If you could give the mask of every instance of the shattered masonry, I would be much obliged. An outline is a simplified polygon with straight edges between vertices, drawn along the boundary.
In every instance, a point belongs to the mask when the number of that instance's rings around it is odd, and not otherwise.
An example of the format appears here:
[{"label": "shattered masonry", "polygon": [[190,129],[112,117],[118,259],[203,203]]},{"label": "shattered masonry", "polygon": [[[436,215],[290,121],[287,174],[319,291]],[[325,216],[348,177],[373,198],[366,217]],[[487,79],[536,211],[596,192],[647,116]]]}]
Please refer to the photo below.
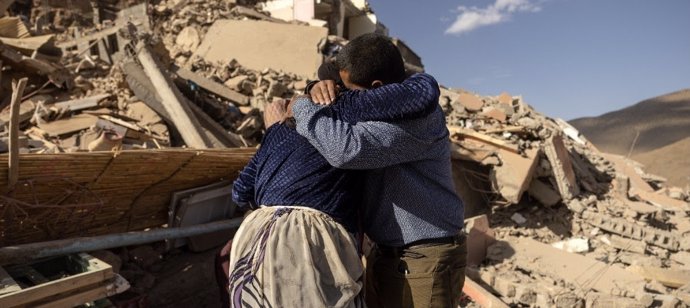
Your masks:
[{"label": "shattered masonry", "polygon": [[[167,210],[173,192],[231,179],[250,157],[263,135],[263,105],[302,93],[321,63],[335,54],[349,39],[368,32],[389,33],[364,1],[267,1],[233,0],[83,1],[47,1],[35,6],[29,1],[0,1],[0,11],[8,13],[0,19],[0,92],[2,96],[0,151],[9,152],[9,123],[18,123],[19,168],[0,167],[0,173],[18,172],[18,186],[4,185],[0,213],[5,219],[0,224],[3,245],[144,229],[169,222]],[[544,307],[687,307],[690,296],[690,246],[689,191],[665,186],[663,178],[645,174],[637,164],[625,158],[600,152],[567,122],[541,115],[518,96],[502,93],[497,96],[480,96],[465,90],[441,87],[440,105],[446,115],[450,135],[456,188],[466,204],[467,229],[472,294],[492,303]],[[11,80],[29,77],[15,117],[10,114]],[[423,71],[422,59],[400,40],[396,39],[409,73]],[[141,266],[148,269],[161,256],[146,246],[132,251],[132,255],[155,255]],[[148,273],[134,283],[134,289],[144,292],[154,284]]]}]

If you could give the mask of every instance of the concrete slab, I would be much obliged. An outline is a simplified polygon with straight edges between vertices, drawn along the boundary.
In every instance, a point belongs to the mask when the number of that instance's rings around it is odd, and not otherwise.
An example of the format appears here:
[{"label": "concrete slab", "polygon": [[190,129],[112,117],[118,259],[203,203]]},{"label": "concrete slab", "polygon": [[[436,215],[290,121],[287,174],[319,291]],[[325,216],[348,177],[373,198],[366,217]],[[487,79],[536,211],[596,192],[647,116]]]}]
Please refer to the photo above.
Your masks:
[{"label": "concrete slab", "polygon": [[323,59],[316,45],[327,36],[329,30],[325,28],[286,24],[279,24],[265,21],[243,20],[218,20],[210,27],[204,39],[194,54],[212,63],[220,61],[227,62],[235,58],[242,66],[260,71],[266,68],[271,68],[315,79],[317,70]]}]

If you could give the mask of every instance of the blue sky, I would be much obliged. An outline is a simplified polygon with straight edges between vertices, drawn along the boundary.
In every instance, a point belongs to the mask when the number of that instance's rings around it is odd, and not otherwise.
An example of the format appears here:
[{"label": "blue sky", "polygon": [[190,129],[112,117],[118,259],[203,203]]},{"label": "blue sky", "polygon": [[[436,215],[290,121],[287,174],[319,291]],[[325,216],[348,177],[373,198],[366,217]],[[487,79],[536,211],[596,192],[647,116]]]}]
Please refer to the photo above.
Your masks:
[{"label": "blue sky", "polygon": [[690,0],[477,0],[473,1],[449,0],[369,0],[370,5],[381,21],[389,28],[391,36],[399,37],[421,56],[426,69],[445,86],[465,89],[484,95],[497,95],[504,90],[514,95],[522,95],[525,101],[544,114],[568,120],[584,116],[594,116],[631,105],[644,99],[690,87]]}]

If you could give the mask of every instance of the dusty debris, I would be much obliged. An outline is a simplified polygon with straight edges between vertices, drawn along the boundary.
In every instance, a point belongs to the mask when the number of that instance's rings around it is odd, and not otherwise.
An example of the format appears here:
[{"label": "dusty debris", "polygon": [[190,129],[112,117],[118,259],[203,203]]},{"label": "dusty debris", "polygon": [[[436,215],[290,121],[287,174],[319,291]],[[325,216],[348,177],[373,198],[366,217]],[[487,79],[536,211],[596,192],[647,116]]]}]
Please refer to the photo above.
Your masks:
[{"label": "dusty debris", "polygon": [[[9,80],[28,77],[27,86],[12,115],[6,98],[0,118],[3,128],[16,119],[18,146],[10,146],[9,129],[0,132],[0,146],[5,152],[13,148],[19,157],[17,184],[18,189],[0,207],[18,206],[21,211],[4,211],[2,243],[7,244],[136,230],[172,223],[166,214],[172,192],[233,178],[254,150],[182,150],[178,147],[207,148],[256,147],[265,133],[262,114],[265,103],[302,93],[324,59],[332,58],[347,41],[361,32],[388,33],[362,1],[306,1],[298,8],[281,6],[279,1],[161,1],[76,1],[71,5],[52,0],[38,5],[25,1],[15,3],[25,10],[5,10],[15,1],[0,1],[0,11],[13,16],[0,17],[0,56],[5,95],[9,93]],[[451,142],[455,184],[472,216],[466,221],[472,281],[468,285],[478,301],[496,304],[568,307],[614,307],[680,306],[690,298],[685,273],[690,267],[690,226],[687,190],[667,186],[663,178],[645,173],[642,166],[623,157],[602,153],[566,121],[543,116],[520,97],[505,93],[486,97],[465,90],[442,87],[439,103],[446,115]],[[123,273],[142,294],[163,283],[152,274],[159,267],[160,251],[139,247],[119,256]],[[423,71],[422,59],[400,40],[393,40],[402,53],[408,73]],[[52,208],[54,200],[79,209],[75,212]],[[192,242],[201,250],[218,244],[212,241]],[[104,253],[115,264],[118,259]]]}]

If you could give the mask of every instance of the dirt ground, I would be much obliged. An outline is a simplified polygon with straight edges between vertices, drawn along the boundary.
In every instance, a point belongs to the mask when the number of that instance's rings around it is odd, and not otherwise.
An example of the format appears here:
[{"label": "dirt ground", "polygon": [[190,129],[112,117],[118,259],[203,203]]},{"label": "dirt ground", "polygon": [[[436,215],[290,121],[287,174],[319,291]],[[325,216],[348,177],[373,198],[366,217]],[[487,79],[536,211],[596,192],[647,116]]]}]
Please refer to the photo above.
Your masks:
[{"label": "dirt ground", "polygon": [[[118,296],[113,302],[122,302],[122,298],[131,298],[143,295],[145,303],[142,307],[163,307],[167,308],[182,307],[191,307],[212,308],[221,307],[219,292],[215,278],[214,266],[215,255],[222,247],[219,247],[202,252],[191,252],[184,248],[163,254],[161,259],[148,266],[139,266],[142,264],[133,261],[134,257],[129,257],[129,262],[124,262],[119,274],[127,279],[132,286],[126,293]],[[122,250],[117,254],[123,256]]]}]

